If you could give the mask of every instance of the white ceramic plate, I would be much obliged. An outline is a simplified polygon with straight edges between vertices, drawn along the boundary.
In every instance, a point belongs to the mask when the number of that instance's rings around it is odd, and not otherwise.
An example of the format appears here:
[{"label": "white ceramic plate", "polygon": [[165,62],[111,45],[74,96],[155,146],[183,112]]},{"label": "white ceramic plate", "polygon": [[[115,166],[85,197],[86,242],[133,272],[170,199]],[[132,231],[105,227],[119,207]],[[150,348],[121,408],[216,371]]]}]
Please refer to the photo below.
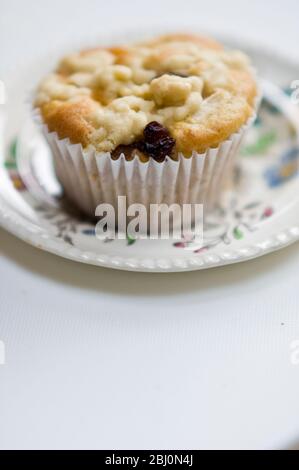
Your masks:
[{"label": "white ceramic plate", "polygon": [[[285,247],[299,239],[299,210],[298,172],[299,150],[298,142],[299,128],[299,111],[281,87],[288,88],[295,78],[299,68],[285,60],[264,52],[241,45],[243,49],[248,50],[264,79],[263,85],[264,99],[257,122],[250,132],[242,150],[236,175],[236,191],[227,195],[222,207],[218,208],[208,219],[205,226],[204,246],[200,247],[193,239],[176,242],[169,240],[112,240],[100,241],[95,236],[94,225],[65,210],[63,200],[59,198],[60,188],[53,171],[49,151],[43,139],[20,104],[31,84],[30,77],[44,74],[44,63],[36,64],[18,77],[11,87],[7,106],[1,110],[1,120],[2,132],[0,170],[1,181],[0,190],[0,225],[18,237],[39,248],[76,261],[118,269],[154,272],[172,272],[197,270],[245,261]],[[4,130],[4,119],[9,123]]]}]

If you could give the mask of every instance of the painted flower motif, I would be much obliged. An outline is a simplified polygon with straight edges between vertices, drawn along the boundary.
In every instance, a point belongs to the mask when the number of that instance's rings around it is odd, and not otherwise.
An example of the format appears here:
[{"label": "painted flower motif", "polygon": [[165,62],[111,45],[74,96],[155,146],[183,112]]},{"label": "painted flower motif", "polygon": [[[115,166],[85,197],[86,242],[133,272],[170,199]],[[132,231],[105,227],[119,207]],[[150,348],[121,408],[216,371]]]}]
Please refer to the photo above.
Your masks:
[{"label": "painted flower motif", "polygon": [[206,246],[201,248],[197,250],[192,251],[196,254],[202,254],[208,251],[210,247]]},{"label": "painted flower motif", "polygon": [[236,226],[233,231],[233,235],[236,240],[240,240],[244,238],[244,234],[242,230],[241,230],[239,226]]},{"label": "painted flower motif", "polygon": [[[94,237],[96,236],[96,233],[95,228],[86,228],[81,231],[82,234],[87,236]],[[126,239],[128,247],[136,243],[137,240],[132,237],[128,235],[127,235]],[[110,243],[114,241],[114,238],[111,238],[107,237],[102,241],[105,243]]]},{"label": "painted flower motif", "polygon": [[296,146],[287,151],[288,152],[283,153],[278,164],[270,168],[265,172],[264,176],[270,188],[274,188],[278,187],[293,178],[297,176],[298,172],[299,151],[299,147]]},{"label": "painted flower motif", "polygon": [[127,245],[130,246],[134,245],[135,244],[137,240],[129,235],[127,233]]},{"label": "painted flower motif", "polygon": [[27,189],[23,181],[18,173],[14,171],[10,171],[9,173],[10,179],[11,179],[15,189],[21,192],[26,190]]},{"label": "painted flower motif", "polygon": [[274,209],[269,206],[264,207],[261,201],[253,201],[244,205],[239,208],[237,199],[232,199],[230,204],[227,208],[219,207],[211,215],[206,218],[204,226],[204,242],[203,246],[198,247],[198,244],[194,238],[188,239],[183,238],[180,242],[175,243],[173,247],[184,249],[191,250],[196,254],[202,254],[221,244],[230,245],[234,240],[239,241],[245,238],[246,233],[254,232],[258,228],[258,224],[262,221],[270,217],[274,214]]},{"label": "painted flower motif", "polygon": [[267,152],[272,145],[277,141],[277,134],[275,130],[270,130],[269,132],[263,133],[257,137],[256,141],[244,147],[242,153],[244,156],[257,155],[263,154]]},{"label": "painted flower motif", "polygon": [[274,212],[273,208],[271,207],[267,207],[264,211],[262,215],[262,220],[268,219],[269,218],[273,216]]},{"label": "painted flower motif", "polygon": [[17,139],[13,139],[11,143],[7,157],[4,163],[5,168],[8,170],[8,173],[11,180],[15,189],[20,192],[24,191],[27,189],[18,171],[17,166],[16,156],[17,148]]}]

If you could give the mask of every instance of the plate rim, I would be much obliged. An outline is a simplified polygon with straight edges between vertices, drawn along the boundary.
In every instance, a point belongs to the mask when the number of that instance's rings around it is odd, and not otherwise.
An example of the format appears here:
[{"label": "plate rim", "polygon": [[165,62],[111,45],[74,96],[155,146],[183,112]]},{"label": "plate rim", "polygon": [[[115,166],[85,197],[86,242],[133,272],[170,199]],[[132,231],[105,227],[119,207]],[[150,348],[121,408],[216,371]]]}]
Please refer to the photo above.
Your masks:
[{"label": "plate rim", "polygon": [[[18,238],[36,248],[66,259],[86,264],[119,270],[158,273],[171,273],[196,271],[241,263],[252,260],[276,251],[283,249],[299,240],[299,224],[290,227],[260,242],[242,248],[238,250],[228,250],[223,252],[222,256],[213,254],[207,255],[193,259],[183,258],[179,258],[172,260],[167,258],[155,259],[151,258],[152,264],[148,265],[147,260],[141,261],[130,258],[125,258],[109,256],[104,254],[100,256],[87,251],[83,251],[74,247],[68,247],[65,242],[49,235],[46,231],[41,229],[33,224],[24,231],[24,226],[20,219],[24,218],[11,209],[0,195],[1,201],[5,203],[6,211],[0,204],[0,226],[4,229]],[[52,240],[52,244],[48,243]]]}]

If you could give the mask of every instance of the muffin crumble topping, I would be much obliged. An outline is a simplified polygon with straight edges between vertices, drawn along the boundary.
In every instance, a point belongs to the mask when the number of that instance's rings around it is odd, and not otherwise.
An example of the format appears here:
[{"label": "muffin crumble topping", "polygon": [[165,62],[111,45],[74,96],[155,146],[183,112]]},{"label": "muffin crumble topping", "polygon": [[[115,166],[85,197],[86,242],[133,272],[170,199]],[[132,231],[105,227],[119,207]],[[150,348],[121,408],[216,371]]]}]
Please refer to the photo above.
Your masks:
[{"label": "muffin crumble topping", "polygon": [[81,143],[84,148],[91,147],[100,152],[114,152],[114,156],[118,154],[120,146],[127,147],[126,154],[140,152],[146,157],[161,161],[170,153],[174,159],[178,153],[191,154],[193,150],[201,152],[218,145],[241,127],[254,112],[253,106],[257,91],[255,79],[247,56],[237,51],[226,51],[215,41],[198,36],[176,34],[164,36],[142,43],[124,47],[98,48],[67,56],[61,62],[56,71],[44,79],[38,90],[35,104],[51,132],[56,132],[60,138],[69,138],[72,143]]}]

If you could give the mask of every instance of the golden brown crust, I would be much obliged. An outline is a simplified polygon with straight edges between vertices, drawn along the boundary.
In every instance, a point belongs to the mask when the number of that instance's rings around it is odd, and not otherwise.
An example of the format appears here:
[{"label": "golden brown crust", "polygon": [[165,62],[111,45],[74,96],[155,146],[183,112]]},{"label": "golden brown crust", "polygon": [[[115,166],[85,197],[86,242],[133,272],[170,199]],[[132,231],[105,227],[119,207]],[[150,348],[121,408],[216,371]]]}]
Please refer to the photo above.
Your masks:
[{"label": "golden brown crust", "polygon": [[90,112],[92,102],[87,99],[82,99],[81,101],[72,103],[62,103],[58,101],[53,101],[45,104],[41,107],[41,111],[44,122],[46,122],[50,132],[56,132],[61,139],[68,138],[73,144],[81,143],[83,147],[89,146],[89,138],[93,130],[92,126],[88,122],[87,118]]},{"label": "golden brown crust", "polygon": [[[179,123],[175,125],[171,128],[171,132],[177,143],[177,151],[190,156],[195,148],[198,153],[203,153],[209,148],[215,148],[222,142],[228,139],[232,134],[236,133],[249,118],[252,114],[252,108],[244,101],[243,106],[236,106],[230,99],[229,95],[224,94],[221,98],[213,96],[209,99],[217,101],[216,105],[213,108],[213,113],[206,114],[204,124],[199,125],[191,120],[182,127]],[[225,115],[221,112],[224,105],[227,111]],[[221,122],[218,117],[220,113],[223,115]]]},{"label": "golden brown crust", "polygon": [[129,145],[141,138],[144,127],[151,121],[157,121],[167,128],[176,141],[174,159],[179,151],[187,155],[193,151],[202,152],[211,147],[216,147],[244,125],[254,112],[254,105],[257,94],[257,84],[248,60],[243,54],[237,51],[227,51],[217,42],[208,38],[186,34],[174,34],[163,36],[137,45],[88,49],[64,58],[59,65],[57,71],[42,82],[37,94],[36,105],[41,111],[44,121],[51,131],[57,132],[60,138],[68,138],[74,143],[81,143],[86,149],[89,145],[99,151],[112,152],[120,145]]}]

